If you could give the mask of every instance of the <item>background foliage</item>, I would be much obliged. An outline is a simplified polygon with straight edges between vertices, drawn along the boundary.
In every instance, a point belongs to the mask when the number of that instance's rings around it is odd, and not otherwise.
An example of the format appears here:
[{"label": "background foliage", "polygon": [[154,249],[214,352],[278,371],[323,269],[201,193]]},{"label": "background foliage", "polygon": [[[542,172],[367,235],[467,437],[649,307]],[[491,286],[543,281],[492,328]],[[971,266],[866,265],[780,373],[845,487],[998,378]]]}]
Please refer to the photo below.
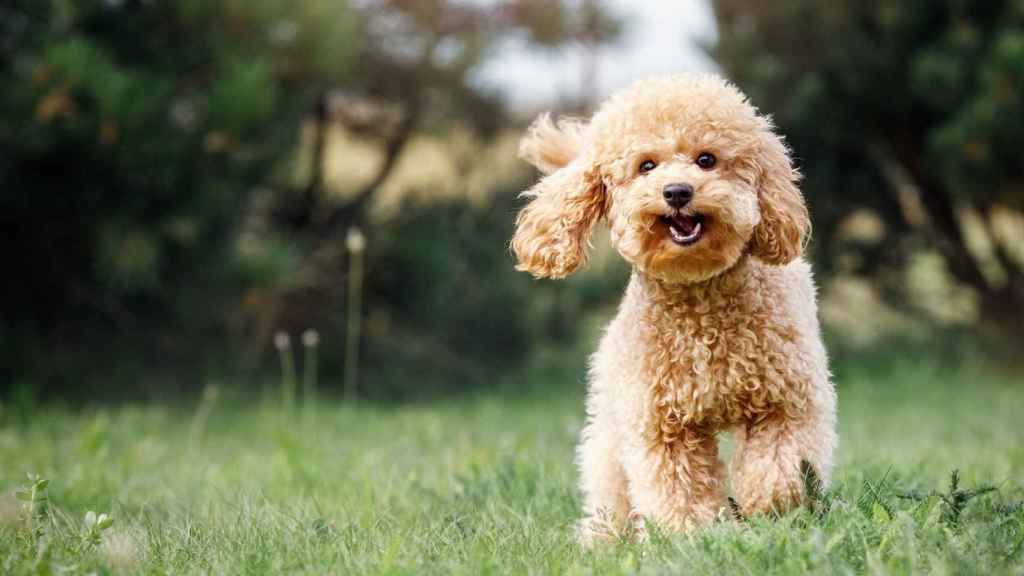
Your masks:
[{"label": "background foliage", "polygon": [[[833,485],[809,507],[777,517],[722,522],[686,537],[650,530],[651,539],[584,552],[572,540],[580,506],[572,453],[582,422],[586,355],[617,302],[629,271],[599,231],[588,269],[565,282],[540,282],[514,270],[507,246],[521,192],[537,177],[516,160],[517,142],[527,119],[475,76],[510,43],[549,53],[572,49],[580,68],[565,71],[583,97],[556,104],[556,113],[587,114],[595,103],[598,47],[613,44],[641,3],[615,14],[597,0],[4,0],[0,5],[0,431],[0,574],[102,573],[708,573],[1021,573],[1024,565],[1024,449],[1021,345],[1024,196],[1019,152],[1024,131],[1024,3],[1018,0],[710,1],[720,32],[708,53],[764,112],[773,114],[802,168],[816,231],[811,246],[839,407],[840,449]],[[357,402],[335,402],[355,357],[360,361]],[[355,229],[364,233],[365,251],[352,250]],[[679,31],[693,24],[680,8]]]},{"label": "background foliage", "polygon": [[[719,0],[713,3],[722,36],[712,52],[724,69],[763,109],[770,111],[795,150],[806,177],[805,189],[814,213],[818,268],[833,274],[845,272],[869,277],[888,299],[912,309],[919,303],[908,292],[907,272],[924,255],[937,257],[944,272],[970,294],[980,328],[1020,343],[1024,306],[1024,173],[1018,152],[1024,140],[1024,4],[1013,0],[978,3],[955,0],[790,2],[783,7],[742,0]],[[877,223],[873,230],[858,234],[851,225],[852,214]]]},{"label": "background foliage", "polygon": [[[5,375],[0,386],[62,394],[106,391],[130,395],[170,395],[216,373],[263,370],[274,331],[319,328],[335,346],[325,349],[328,370],[340,364],[347,267],[343,238],[351,226],[363,224],[370,236],[366,354],[396,382],[424,366],[443,367],[434,380],[482,373],[487,365],[514,365],[561,315],[541,317],[556,306],[538,306],[525,315],[531,282],[514,274],[503,247],[509,235],[515,187],[525,183],[525,172],[502,185],[497,203],[423,202],[393,219],[369,214],[378,193],[417,138],[437,140],[452,129],[463,130],[473,147],[485,146],[510,124],[499,97],[470,83],[470,75],[503,36],[517,35],[549,48],[575,38],[595,44],[615,35],[615,23],[593,2],[578,16],[562,3],[507,2],[486,6],[462,2],[382,0],[351,5],[336,1],[184,2],[19,0],[0,7],[0,81],[8,87],[0,97],[0,217],[9,240],[2,247],[5,262],[18,263],[15,281],[3,283],[0,346]],[[363,180],[336,185],[325,179],[343,136],[367,153]],[[125,387],[145,369],[146,385]],[[462,307],[452,305],[455,291],[465,298]]]},{"label": "background foliage", "polygon": [[[598,237],[592,269],[566,283],[538,282],[514,271],[506,246],[518,202],[514,196],[536,177],[515,160],[516,141],[526,118],[511,114],[502,96],[474,81],[474,74],[510,39],[550,52],[572,46],[586,56],[621,33],[621,20],[597,1],[312,0],[288,1],[11,0],[0,9],[0,222],[7,236],[0,248],[11,279],[0,287],[0,393],[172,397],[212,379],[259,379],[277,369],[273,335],[315,329],[322,335],[321,365],[327,389],[337,385],[344,361],[350,258],[344,239],[351,228],[361,226],[368,239],[358,352],[364,363],[363,392],[385,398],[490,386],[569,347],[578,358],[619,295],[627,271]],[[814,257],[834,356],[856,358],[869,346],[932,351],[943,341],[956,357],[1017,346],[1024,307],[1024,191],[1017,153],[1024,133],[1024,10],[1018,2],[812,2],[770,6],[744,0],[713,1],[720,31],[710,53],[761,109],[773,115],[798,157],[815,223]],[[592,88],[594,60],[584,57],[579,72],[582,95]],[[586,113],[593,101],[562,102],[561,111]]]},{"label": "background foliage", "polygon": [[[0,217],[8,238],[0,249],[5,262],[19,263],[2,289],[2,364],[15,372],[65,379],[89,364],[89,356],[113,348],[170,363],[216,337],[219,317],[244,282],[245,261],[234,249],[234,232],[255,189],[273,180],[279,157],[297,143],[296,125],[306,111],[310,83],[337,81],[355,51],[353,17],[339,2],[261,0],[244,4],[200,1],[165,2],[29,1],[6,2],[0,12],[0,81],[5,86],[0,111]],[[97,370],[112,368],[107,356]]]}]

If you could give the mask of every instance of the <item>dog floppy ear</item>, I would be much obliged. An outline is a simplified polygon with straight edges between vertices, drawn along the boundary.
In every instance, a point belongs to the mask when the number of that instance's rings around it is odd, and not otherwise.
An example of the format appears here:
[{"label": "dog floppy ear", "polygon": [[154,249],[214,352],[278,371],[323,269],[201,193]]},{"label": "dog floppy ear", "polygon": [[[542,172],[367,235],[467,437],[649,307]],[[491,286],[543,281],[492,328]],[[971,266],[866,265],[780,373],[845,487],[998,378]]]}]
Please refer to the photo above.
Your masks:
[{"label": "dog floppy ear", "polygon": [[556,124],[548,113],[544,113],[535,120],[520,143],[519,156],[534,166],[543,174],[550,174],[570,163],[578,155],[582,145],[585,123],[579,119],[561,118]]},{"label": "dog floppy ear", "polygon": [[808,211],[798,187],[799,173],[793,168],[787,148],[780,138],[771,131],[770,126],[765,129],[761,142],[759,189],[760,222],[754,230],[752,242],[752,253],[767,264],[781,265],[788,263],[800,255],[810,231],[810,221]]},{"label": "dog floppy ear", "polygon": [[595,224],[605,212],[604,190],[598,171],[583,158],[578,157],[547,176],[521,195],[532,199],[518,215],[511,245],[518,260],[517,269],[530,272],[535,277],[565,278],[586,262],[590,236]]}]

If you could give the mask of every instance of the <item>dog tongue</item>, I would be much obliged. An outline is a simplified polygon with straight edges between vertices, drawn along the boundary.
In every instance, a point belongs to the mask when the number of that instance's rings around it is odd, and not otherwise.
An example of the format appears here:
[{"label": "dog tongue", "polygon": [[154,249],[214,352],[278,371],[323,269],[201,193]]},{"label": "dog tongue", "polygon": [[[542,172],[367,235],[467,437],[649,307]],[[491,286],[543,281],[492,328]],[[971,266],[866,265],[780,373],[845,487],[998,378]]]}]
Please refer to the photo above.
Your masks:
[{"label": "dog tongue", "polygon": [[682,215],[678,215],[673,218],[673,222],[679,231],[685,236],[689,236],[693,234],[697,224],[697,219],[692,216]]}]

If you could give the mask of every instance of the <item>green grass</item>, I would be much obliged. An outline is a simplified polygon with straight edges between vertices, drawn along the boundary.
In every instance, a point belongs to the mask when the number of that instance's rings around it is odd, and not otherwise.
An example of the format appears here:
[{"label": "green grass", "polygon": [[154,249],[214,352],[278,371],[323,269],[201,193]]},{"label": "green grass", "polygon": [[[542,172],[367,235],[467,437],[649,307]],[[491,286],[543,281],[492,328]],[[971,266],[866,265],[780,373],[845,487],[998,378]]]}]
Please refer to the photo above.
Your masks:
[{"label": "green grass", "polygon": [[[654,535],[647,544],[616,544],[588,553],[573,545],[571,528],[579,509],[572,452],[582,418],[580,391],[557,385],[528,395],[505,392],[472,399],[395,407],[322,405],[311,412],[284,415],[265,403],[220,400],[203,409],[132,406],[77,411],[53,407],[3,407],[0,424],[0,574],[117,572],[172,573],[638,573],[739,574],[854,573],[1024,574],[1024,381],[983,370],[940,371],[916,366],[892,371],[844,371],[840,384],[842,453],[827,513],[796,512],[780,518],[720,523],[691,536]],[[999,490],[968,500],[959,513],[930,491],[948,492],[951,471],[961,469],[961,490],[991,484]],[[40,501],[31,520],[23,502],[13,499],[14,488],[27,484],[27,471],[49,479],[47,509]],[[88,511],[113,515],[112,527],[87,529],[83,519]],[[919,499],[900,498],[901,493],[918,493]]]}]

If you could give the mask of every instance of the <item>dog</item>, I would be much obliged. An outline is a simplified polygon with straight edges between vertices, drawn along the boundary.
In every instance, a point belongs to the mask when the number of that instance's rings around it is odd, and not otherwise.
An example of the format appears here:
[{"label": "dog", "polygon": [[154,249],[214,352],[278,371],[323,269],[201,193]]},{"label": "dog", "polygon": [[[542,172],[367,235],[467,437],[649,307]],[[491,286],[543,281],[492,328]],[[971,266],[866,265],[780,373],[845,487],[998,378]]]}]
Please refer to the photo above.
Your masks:
[{"label": "dog", "polygon": [[[585,424],[577,451],[584,515],[577,532],[582,544],[642,533],[645,519],[670,532],[687,532],[729,515],[782,513],[805,502],[807,475],[824,488],[830,478],[836,446],[836,399],[817,317],[816,292],[810,267],[801,257],[811,225],[787,146],[771,125],[736,87],[715,75],[668,75],[641,80],[609,98],[588,121],[567,119],[556,122],[542,114],[521,142],[520,156],[539,169],[543,178],[522,195],[529,200],[518,215],[511,245],[520,269],[538,278],[564,278],[586,264],[591,233],[599,221],[606,220],[612,245],[633,268],[625,295],[590,362]],[[725,467],[718,456],[717,434],[734,431],[736,442],[729,469],[732,498],[727,495]]]}]

